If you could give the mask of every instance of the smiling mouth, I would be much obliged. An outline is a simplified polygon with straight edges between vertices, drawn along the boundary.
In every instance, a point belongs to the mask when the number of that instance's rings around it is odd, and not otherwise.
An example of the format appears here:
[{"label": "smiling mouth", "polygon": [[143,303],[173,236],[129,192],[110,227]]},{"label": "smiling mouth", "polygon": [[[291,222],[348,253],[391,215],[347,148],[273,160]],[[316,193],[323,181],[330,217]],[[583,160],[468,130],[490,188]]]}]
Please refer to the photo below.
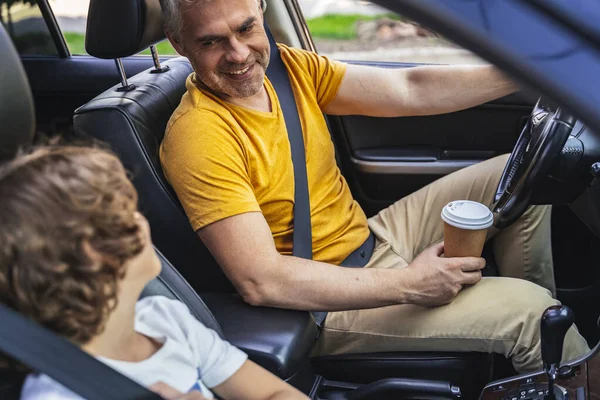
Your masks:
[{"label": "smiling mouth", "polygon": [[242,75],[247,72],[251,67],[253,65],[249,65],[248,67],[235,71],[229,72],[227,72],[227,74],[232,75]]}]

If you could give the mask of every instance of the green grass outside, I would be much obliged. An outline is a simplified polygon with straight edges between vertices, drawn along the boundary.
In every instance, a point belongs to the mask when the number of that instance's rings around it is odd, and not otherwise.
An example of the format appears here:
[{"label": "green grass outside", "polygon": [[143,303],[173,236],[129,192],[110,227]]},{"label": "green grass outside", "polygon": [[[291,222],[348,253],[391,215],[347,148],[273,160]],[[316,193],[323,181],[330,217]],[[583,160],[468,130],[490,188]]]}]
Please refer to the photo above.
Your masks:
[{"label": "green grass outside", "polygon": [[[71,32],[65,32],[64,35],[69,49],[71,54],[78,55],[82,55],[87,54],[85,50],[85,38],[84,34]],[[167,40],[159,43],[155,46],[159,55],[159,56],[166,55],[177,55],[177,53]],[[151,54],[149,49],[148,49],[138,54],[145,55],[149,55]]]},{"label": "green grass outside", "polygon": [[64,32],[64,36],[68,47],[71,53],[77,55],[87,54],[85,50],[85,38],[83,34],[76,33],[70,32]]},{"label": "green grass outside", "polygon": [[401,19],[399,15],[391,13],[372,16],[368,16],[357,14],[339,15],[341,14],[330,14],[307,20],[307,24],[311,33],[314,38],[349,40],[357,38],[356,29],[356,22],[361,20],[364,21],[373,20],[382,18]]}]

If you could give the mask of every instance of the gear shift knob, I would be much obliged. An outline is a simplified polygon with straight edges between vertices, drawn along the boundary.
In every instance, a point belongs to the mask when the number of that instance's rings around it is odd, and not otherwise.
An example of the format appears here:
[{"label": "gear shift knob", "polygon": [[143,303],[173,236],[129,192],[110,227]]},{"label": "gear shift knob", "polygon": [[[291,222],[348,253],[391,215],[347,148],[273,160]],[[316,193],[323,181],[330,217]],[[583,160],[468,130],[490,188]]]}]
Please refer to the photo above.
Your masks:
[{"label": "gear shift knob", "polygon": [[545,400],[552,400],[556,399],[554,392],[554,382],[556,378],[562,355],[564,340],[566,334],[568,330],[574,322],[574,314],[568,307],[561,305],[548,307],[542,315],[540,328],[541,340],[541,350],[544,369],[548,378],[548,384],[549,394],[545,396]]},{"label": "gear shift knob", "polygon": [[551,366],[558,367],[561,361],[564,341],[565,336],[568,330],[574,322],[574,315],[569,307],[561,305],[548,307],[544,312],[541,319],[541,352],[545,370],[548,371]]}]

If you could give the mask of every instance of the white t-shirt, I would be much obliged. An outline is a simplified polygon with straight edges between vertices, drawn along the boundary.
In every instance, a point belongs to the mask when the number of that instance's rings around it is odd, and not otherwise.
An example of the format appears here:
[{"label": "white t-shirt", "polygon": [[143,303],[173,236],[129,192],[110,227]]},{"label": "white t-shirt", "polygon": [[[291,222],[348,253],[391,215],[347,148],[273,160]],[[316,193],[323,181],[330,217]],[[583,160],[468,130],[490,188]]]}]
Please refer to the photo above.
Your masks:
[{"label": "white t-shirt", "polygon": [[[162,347],[148,359],[140,362],[127,362],[98,357],[98,359],[133,380],[146,387],[158,382],[162,382],[183,393],[198,389],[206,398],[215,398],[209,389],[219,385],[228,379],[240,368],[247,358],[246,354],[220,338],[217,333],[201,324],[189,311],[183,303],[159,295],[141,299],[136,306],[135,330],[162,343]],[[21,400],[34,400],[83,399],[44,374],[30,374],[25,381],[21,395]]]}]

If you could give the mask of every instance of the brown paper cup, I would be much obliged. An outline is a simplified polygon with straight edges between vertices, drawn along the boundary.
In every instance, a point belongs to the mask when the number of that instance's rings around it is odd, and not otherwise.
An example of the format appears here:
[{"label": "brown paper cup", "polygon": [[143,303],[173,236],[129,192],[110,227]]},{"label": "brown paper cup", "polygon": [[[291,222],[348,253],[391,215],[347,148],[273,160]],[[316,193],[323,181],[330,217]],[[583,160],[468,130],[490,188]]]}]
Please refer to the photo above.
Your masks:
[{"label": "brown paper cup", "polygon": [[487,233],[487,229],[475,230],[461,229],[444,222],[444,257],[479,257],[481,256]]},{"label": "brown paper cup", "polygon": [[486,237],[488,228],[493,225],[493,215],[489,208],[483,204],[478,202],[467,200],[456,200],[449,203],[442,209],[441,216],[444,223],[444,255],[447,257],[480,257],[482,252]]}]

